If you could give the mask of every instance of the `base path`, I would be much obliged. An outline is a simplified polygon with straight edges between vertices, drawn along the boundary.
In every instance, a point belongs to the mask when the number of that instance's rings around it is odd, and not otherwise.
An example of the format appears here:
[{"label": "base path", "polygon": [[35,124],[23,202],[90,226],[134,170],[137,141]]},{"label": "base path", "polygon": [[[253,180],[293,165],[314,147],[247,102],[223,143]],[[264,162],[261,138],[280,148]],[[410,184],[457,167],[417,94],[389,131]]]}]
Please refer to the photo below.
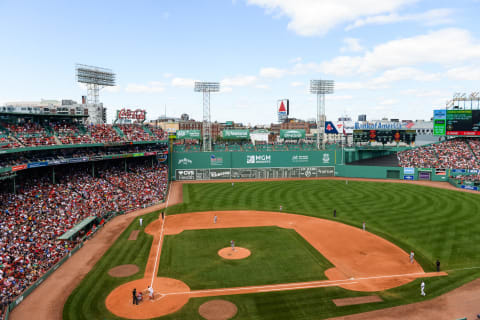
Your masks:
[{"label": "base path", "polygon": [[[334,221],[299,215],[274,212],[242,211],[214,211],[180,214],[167,217],[165,221],[159,220],[153,222],[146,228],[146,232],[154,235],[154,240],[148,260],[144,279],[130,282],[118,287],[111,292],[106,300],[106,306],[111,313],[124,318],[143,319],[162,316],[178,310],[191,298],[293,290],[337,286],[354,291],[380,291],[403,285],[421,277],[443,276],[447,273],[425,273],[418,263],[410,264],[409,255],[398,247],[384,239],[368,232]],[[179,280],[155,277],[161,252],[162,235],[175,235],[187,230],[251,227],[276,226],[283,228],[293,229],[298,233],[335,266],[325,272],[329,280],[269,285],[199,290],[191,290]],[[151,282],[158,298],[144,305],[134,306],[129,300],[133,288],[145,290]],[[218,223],[212,223],[214,216],[218,216]],[[231,252],[232,248],[228,248],[222,249]],[[175,286],[167,285],[175,282]]]},{"label": "base path", "polygon": [[[23,320],[38,319],[61,320],[63,307],[68,297],[118,237],[130,224],[135,217],[164,208],[163,204],[115,217],[110,221],[90,240],[65,263],[59,268],[28,296],[10,314],[10,320]],[[452,303],[444,304],[443,298],[448,297],[449,301],[472,301],[463,299],[465,295],[472,299],[480,299],[480,280],[477,280],[445,295],[427,302],[433,304],[426,308],[417,308],[421,303],[407,305],[381,311],[385,315],[391,310],[402,310],[397,313],[395,319],[414,319],[409,316],[403,317],[404,314],[408,314],[411,310],[415,310],[415,314],[424,319],[431,319],[432,308],[438,310],[440,306],[445,315],[454,312],[458,314],[467,311],[473,314],[476,303],[471,303],[469,308],[462,303]],[[456,188],[446,182],[413,181],[333,177],[331,178],[321,178],[317,180],[336,180],[365,181],[387,183],[405,183],[452,190],[462,192],[479,193],[475,191]],[[169,197],[170,205],[181,203],[183,198],[182,187],[185,182],[173,182],[170,186]],[[237,182],[276,181],[277,179],[267,180],[233,180]],[[232,182],[232,180],[222,180],[220,181],[201,181],[196,183]]]}]

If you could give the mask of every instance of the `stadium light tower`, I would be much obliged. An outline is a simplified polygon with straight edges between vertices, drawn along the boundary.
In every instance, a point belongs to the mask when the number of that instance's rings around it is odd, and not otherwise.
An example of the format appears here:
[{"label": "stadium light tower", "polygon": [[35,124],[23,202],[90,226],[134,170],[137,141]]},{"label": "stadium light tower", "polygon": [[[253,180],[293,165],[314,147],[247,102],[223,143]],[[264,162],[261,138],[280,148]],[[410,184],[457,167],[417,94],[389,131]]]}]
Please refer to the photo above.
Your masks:
[{"label": "stadium light tower", "polygon": [[203,127],[202,125],[203,131],[203,151],[211,151],[212,144],[211,127],[210,101],[210,92],[219,92],[220,88],[220,83],[216,82],[195,82],[194,87],[194,92],[203,92]]},{"label": "stadium light tower", "polygon": [[112,70],[103,68],[85,65],[80,64],[76,64],[76,75],[78,83],[83,83],[87,85],[87,90],[88,103],[97,105],[99,102],[99,93],[100,89],[106,86],[115,86],[115,82],[116,74]]},{"label": "stadium light tower", "polygon": [[316,120],[317,130],[317,142],[316,140],[317,149],[320,149],[320,134],[322,139],[322,149],[325,149],[325,121],[326,117],[325,112],[325,95],[334,93],[334,80],[310,80],[310,92],[317,95],[317,116]]}]

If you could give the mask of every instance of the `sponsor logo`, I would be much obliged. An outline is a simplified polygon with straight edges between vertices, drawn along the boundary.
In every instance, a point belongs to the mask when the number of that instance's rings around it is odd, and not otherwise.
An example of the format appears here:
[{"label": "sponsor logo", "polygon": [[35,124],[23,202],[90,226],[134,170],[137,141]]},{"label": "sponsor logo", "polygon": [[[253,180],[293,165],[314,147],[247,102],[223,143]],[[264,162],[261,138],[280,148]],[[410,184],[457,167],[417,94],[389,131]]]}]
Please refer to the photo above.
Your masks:
[{"label": "sponsor logo", "polygon": [[292,157],[292,162],[296,163],[303,162],[308,162],[309,160],[309,156],[307,155],[295,155],[293,156]]},{"label": "sponsor logo", "polygon": [[406,175],[410,175],[415,173],[415,168],[405,167],[404,170],[404,174]]},{"label": "sponsor logo", "polygon": [[247,155],[247,158],[246,163],[249,164],[270,164],[271,162],[271,155]]},{"label": "sponsor logo", "polygon": [[329,163],[330,161],[330,155],[327,153],[326,152],[323,156],[323,163]]},{"label": "sponsor logo", "polygon": [[211,177],[214,178],[230,176],[230,171],[220,171],[222,172],[211,171],[210,174]]},{"label": "sponsor logo", "polygon": [[310,170],[308,170],[305,172],[305,176],[307,177],[310,177],[312,174]]},{"label": "sponsor logo", "polygon": [[184,159],[179,159],[178,164],[181,165],[187,165],[192,164],[192,160],[191,160],[187,158],[182,158]]},{"label": "sponsor logo", "polygon": [[354,130],[355,129],[382,129],[402,129],[403,126],[402,123],[397,122],[383,123],[379,122],[373,123],[363,123],[355,122]]},{"label": "sponsor logo", "polygon": [[223,166],[224,162],[223,163],[223,158],[221,157],[216,157],[216,156],[212,154],[210,157],[210,164],[213,166]]},{"label": "sponsor logo", "polygon": [[182,176],[194,176],[195,174],[194,170],[178,170],[179,175]]}]

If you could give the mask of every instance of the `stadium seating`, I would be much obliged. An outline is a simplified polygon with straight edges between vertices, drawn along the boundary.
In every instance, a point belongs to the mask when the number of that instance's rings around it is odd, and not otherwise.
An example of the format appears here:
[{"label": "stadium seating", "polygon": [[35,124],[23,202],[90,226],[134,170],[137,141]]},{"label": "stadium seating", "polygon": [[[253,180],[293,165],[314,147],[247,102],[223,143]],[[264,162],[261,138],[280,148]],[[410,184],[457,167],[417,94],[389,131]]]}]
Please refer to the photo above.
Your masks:
[{"label": "stadium seating", "polygon": [[58,180],[56,184],[50,183],[50,175],[47,170],[44,175],[37,177],[26,177],[26,181],[19,186],[18,193],[0,192],[0,298],[3,307],[15,300],[23,291],[44,274],[56,263],[70,252],[77,243],[76,241],[69,242],[55,240],[62,234],[87,217],[93,215],[101,217],[109,211],[133,210],[145,204],[158,202],[164,199],[167,187],[167,167],[162,165],[152,167],[149,160],[136,162],[130,165],[127,171],[121,165],[113,166],[109,163],[99,168],[97,177],[92,177],[89,166],[69,166],[58,172]]},{"label": "stadium seating", "polygon": [[459,138],[449,140],[439,143],[399,152],[397,155],[399,161],[399,165],[403,167],[433,168],[450,169],[480,170],[480,163],[476,155],[479,150],[479,141],[476,139],[470,139]]}]

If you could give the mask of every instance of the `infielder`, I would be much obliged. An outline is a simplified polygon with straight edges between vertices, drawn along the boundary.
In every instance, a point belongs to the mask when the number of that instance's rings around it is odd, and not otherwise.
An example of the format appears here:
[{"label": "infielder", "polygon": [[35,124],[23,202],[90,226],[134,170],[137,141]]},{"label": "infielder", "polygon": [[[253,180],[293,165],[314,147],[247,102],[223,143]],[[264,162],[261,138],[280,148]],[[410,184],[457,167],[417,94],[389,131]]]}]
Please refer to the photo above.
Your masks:
[{"label": "infielder", "polygon": [[414,253],[415,252],[411,251],[410,256],[410,263],[412,263],[413,265],[414,261]]},{"label": "infielder", "polygon": [[363,224],[362,228],[363,226],[363,231],[365,231],[366,227],[366,223],[364,222],[363,223]]},{"label": "infielder", "polygon": [[217,215],[215,215],[213,221],[215,225],[217,222]]},{"label": "infielder", "polygon": [[281,212],[283,208],[282,205],[280,205],[279,209]]},{"label": "infielder", "polygon": [[422,296],[426,296],[424,289],[425,291],[425,284],[423,280],[422,281],[420,286],[421,288],[421,294]]},{"label": "infielder", "polygon": [[232,249],[232,251],[235,251],[235,244],[234,240],[231,240],[230,242]]}]

